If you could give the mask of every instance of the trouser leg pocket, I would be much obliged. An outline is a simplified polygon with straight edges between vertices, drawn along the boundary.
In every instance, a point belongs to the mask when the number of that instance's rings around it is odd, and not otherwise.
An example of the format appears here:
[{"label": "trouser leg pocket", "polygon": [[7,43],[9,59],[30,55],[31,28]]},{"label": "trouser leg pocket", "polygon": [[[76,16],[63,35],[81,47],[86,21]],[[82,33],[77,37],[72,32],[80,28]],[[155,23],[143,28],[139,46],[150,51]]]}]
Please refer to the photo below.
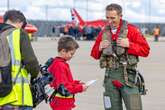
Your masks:
[{"label": "trouser leg pocket", "polygon": [[110,110],[110,109],[112,105],[111,106],[111,101],[110,97],[105,93],[107,92],[104,92],[103,97],[104,106],[105,110]]}]

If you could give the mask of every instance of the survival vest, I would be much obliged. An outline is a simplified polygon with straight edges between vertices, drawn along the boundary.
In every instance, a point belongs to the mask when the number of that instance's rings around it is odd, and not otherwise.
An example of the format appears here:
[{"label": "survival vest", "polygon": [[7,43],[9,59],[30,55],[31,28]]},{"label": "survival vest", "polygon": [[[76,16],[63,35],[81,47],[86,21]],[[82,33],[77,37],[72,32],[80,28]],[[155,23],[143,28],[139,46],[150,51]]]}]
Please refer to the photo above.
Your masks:
[{"label": "survival vest", "polygon": [[[113,41],[112,38],[112,34],[110,32],[110,28],[111,30],[110,26],[106,26],[105,28],[105,32],[103,34],[102,40],[106,40],[110,41],[111,45],[108,48],[104,49],[101,55],[100,60],[100,67],[103,68],[108,68],[113,69],[118,68],[123,65],[122,64],[123,62],[127,62],[127,68],[134,69],[135,69],[139,60],[138,57],[133,55],[127,54],[127,48],[122,48],[124,47],[117,46],[116,41]],[[127,22],[123,20],[123,24],[122,24],[118,38],[126,38],[127,36],[128,30],[127,26]]]},{"label": "survival vest", "polygon": [[[102,40],[106,40],[110,41],[111,45],[105,49],[103,51],[100,58],[100,66],[101,68],[112,69],[116,69],[120,67],[124,67],[124,77],[125,83],[126,85],[131,87],[136,86],[139,88],[139,92],[141,95],[145,95],[147,90],[145,87],[145,84],[143,76],[136,70],[137,64],[139,61],[138,57],[133,55],[131,55],[127,53],[127,49],[119,46],[117,46],[116,41],[112,41],[112,36],[110,32],[110,26],[106,26],[108,27],[105,27],[105,32],[103,34]],[[122,24],[118,38],[126,38],[127,36],[128,30],[127,26],[127,22],[123,20],[123,24]]]}]

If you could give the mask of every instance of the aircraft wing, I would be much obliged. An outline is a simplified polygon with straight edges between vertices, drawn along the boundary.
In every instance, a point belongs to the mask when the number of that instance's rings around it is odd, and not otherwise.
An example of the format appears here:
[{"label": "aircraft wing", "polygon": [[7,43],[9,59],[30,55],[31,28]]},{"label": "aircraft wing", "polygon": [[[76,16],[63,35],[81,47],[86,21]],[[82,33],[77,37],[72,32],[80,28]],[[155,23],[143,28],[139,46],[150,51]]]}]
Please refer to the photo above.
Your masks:
[{"label": "aircraft wing", "polygon": [[85,23],[87,27],[88,26],[96,28],[100,27],[101,28],[105,26],[106,22],[105,20],[97,20],[93,21],[88,21]]}]

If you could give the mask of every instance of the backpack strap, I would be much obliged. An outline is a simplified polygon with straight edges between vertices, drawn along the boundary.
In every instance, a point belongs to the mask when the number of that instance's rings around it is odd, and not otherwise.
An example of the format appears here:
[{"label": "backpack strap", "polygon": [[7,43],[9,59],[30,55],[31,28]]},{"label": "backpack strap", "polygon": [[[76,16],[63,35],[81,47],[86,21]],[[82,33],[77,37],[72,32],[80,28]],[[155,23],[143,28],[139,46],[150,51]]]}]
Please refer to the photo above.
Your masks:
[{"label": "backpack strap", "polygon": [[[3,41],[8,45],[9,45],[8,41],[7,40],[7,36],[11,34],[15,28],[9,28],[5,30],[0,33],[0,36],[2,40]],[[21,68],[24,66],[21,65],[17,74],[16,75],[16,76],[13,81],[13,84],[15,84],[17,79],[18,79],[19,74],[21,70]],[[11,56],[7,56],[10,57],[8,59],[6,58],[7,59],[3,61],[6,61],[5,64],[9,64],[11,60]],[[8,46],[8,51],[10,51],[9,46]],[[7,49],[7,46],[5,46],[6,47]],[[10,54],[9,52],[8,54]]]},{"label": "backpack strap", "polygon": [[4,31],[0,32],[0,44],[1,42],[0,47],[0,51],[1,49],[0,53],[1,57],[0,55],[0,67],[4,67],[8,65],[10,63],[11,59],[9,45],[7,40],[7,36],[13,31],[13,28],[10,28]]}]

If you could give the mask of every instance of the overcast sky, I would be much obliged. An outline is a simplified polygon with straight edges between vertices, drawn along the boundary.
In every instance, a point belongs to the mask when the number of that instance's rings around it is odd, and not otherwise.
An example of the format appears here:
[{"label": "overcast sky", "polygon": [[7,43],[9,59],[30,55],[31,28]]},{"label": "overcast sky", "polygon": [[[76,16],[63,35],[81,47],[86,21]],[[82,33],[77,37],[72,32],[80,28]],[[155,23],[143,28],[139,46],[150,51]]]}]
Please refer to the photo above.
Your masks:
[{"label": "overcast sky", "polygon": [[123,15],[124,19],[128,20],[131,22],[164,22],[165,24],[165,0],[0,0],[0,15],[3,15],[4,13],[7,9],[7,1],[9,1],[9,8],[12,9],[18,9],[22,11],[28,19],[39,20],[55,20],[70,21],[71,19],[70,9],[74,7],[77,10],[84,20],[89,20],[104,19],[105,17],[105,12],[104,10],[107,4],[113,3],[117,3],[121,5],[123,8]]}]

